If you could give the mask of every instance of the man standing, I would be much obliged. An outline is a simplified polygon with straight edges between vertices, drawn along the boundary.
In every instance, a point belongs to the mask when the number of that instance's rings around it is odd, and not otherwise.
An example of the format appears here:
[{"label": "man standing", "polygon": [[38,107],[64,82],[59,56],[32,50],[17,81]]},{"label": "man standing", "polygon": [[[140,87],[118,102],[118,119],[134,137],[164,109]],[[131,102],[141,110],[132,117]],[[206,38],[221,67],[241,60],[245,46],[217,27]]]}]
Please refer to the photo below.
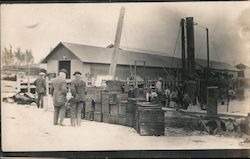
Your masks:
[{"label": "man standing", "polygon": [[39,76],[34,83],[36,86],[36,91],[38,96],[37,101],[37,105],[38,109],[40,106],[40,102],[41,104],[41,108],[43,108],[43,98],[45,94],[46,88],[45,78],[45,74],[44,72],[40,72],[39,75]]},{"label": "man standing", "polygon": [[155,85],[156,91],[156,93],[158,96],[159,103],[162,104],[162,102],[163,98],[162,100],[163,92],[162,83],[162,79],[160,76],[159,78]]},{"label": "man standing", "polygon": [[86,87],[86,83],[81,79],[81,73],[78,71],[77,70],[74,74],[75,78],[71,83],[71,93],[73,97],[72,109],[71,118],[71,122],[72,126],[80,126],[81,122],[81,110],[84,108],[85,104]]},{"label": "man standing", "polygon": [[58,125],[58,118],[60,118],[59,123],[60,126],[64,126],[63,121],[65,114],[65,107],[67,91],[67,87],[66,78],[67,70],[63,69],[61,70],[60,71],[58,77],[53,80],[51,86],[51,94],[53,95],[54,113],[54,125]]}]

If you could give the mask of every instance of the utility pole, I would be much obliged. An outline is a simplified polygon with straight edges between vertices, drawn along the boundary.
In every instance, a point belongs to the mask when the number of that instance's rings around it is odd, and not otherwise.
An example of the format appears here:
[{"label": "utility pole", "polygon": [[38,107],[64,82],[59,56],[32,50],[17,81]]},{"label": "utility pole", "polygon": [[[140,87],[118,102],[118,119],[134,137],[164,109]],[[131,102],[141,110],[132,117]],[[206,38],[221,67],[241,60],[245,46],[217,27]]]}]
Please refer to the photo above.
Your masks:
[{"label": "utility pole", "polygon": [[181,37],[182,51],[182,81],[185,81],[186,77],[186,65],[185,50],[185,31],[184,24],[185,20],[183,19],[182,18],[180,23],[181,27]]},{"label": "utility pole", "polygon": [[206,28],[207,42],[207,87],[209,84],[209,76],[210,72],[209,63],[210,58],[209,60],[209,32],[208,28]]},{"label": "utility pole", "polygon": [[112,81],[113,80],[115,79],[115,75],[117,64],[119,48],[121,38],[123,23],[125,11],[125,8],[123,7],[121,7],[120,12],[120,14],[117,27],[116,35],[115,37],[114,48],[113,52],[110,66],[109,71],[109,75],[113,76],[112,77]]},{"label": "utility pole", "polygon": [[187,73],[193,75],[195,72],[195,53],[194,34],[194,30],[193,17],[187,17],[186,20],[187,39]]}]

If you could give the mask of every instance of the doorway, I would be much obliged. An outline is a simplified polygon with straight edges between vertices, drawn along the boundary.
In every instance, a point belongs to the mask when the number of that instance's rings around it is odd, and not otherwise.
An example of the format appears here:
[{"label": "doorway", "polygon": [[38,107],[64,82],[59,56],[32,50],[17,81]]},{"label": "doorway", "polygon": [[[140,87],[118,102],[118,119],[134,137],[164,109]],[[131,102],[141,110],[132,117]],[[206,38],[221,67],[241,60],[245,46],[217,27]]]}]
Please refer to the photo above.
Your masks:
[{"label": "doorway", "polygon": [[63,69],[67,70],[66,79],[70,79],[71,77],[70,78],[71,72],[71,61],[59,61],[59,65],[58,69],[59,67],[58,71],[61,71],[59,70]]}]

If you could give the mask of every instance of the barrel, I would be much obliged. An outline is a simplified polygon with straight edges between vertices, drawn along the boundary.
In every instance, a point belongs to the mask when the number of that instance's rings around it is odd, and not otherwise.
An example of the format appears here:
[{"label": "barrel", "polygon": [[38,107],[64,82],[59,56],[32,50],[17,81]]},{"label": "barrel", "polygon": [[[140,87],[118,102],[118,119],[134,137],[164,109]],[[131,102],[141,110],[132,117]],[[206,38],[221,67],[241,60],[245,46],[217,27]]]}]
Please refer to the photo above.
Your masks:
[{"label": "barrel", "polygon": [[218,116],[217,107],[218,91],[218,87],[214,87],[216,86],[212,87],[207,87],[207,108],[206,106],[207,112],[207,117],[210,118],[217,118]]},{"label": "barrel", "polygon": [[145,136],[157,136],[164,135],[165,126],[164,117],[164,112],[159,104],[154,104],[147,102],[138,102],[137,105],[135,117],[135,125],[134,127],[135,129],[140,135]]}]

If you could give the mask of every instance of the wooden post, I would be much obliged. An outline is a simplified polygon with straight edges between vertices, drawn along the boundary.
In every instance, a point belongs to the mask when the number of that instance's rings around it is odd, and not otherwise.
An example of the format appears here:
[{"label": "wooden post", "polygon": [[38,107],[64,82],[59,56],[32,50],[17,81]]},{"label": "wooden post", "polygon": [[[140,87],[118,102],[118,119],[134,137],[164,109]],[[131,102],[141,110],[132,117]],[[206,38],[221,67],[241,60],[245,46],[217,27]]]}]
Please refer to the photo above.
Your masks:
[{"label": "wooden post", "polygon": [[113,76],[112,77],[112,80],[115,80],[115,74],[117,65],[118,55],[119,47],[121,38],[122,30],[124,16],[125,12],[125,8],[123,7],[121,7],[119,20],[118,21],[117,29],[115,39],[114,45],[114,49],[113,52],[110,66],[109,71],[109,75]]},{"label": "wooden post", "polygon": [[187,17],[186,20],[187,39],[187,73],[192,74],[194,73],[195,69],[195,60],[194,62],[195,54],[194,37],[194,32],[193,17]]},{"label": "wooden post", "polygon": [[206,76],[207,80],[207,86],[209,86],[209,73],[210,75],[209,71],[210,73],[209,62],[209,33],[208,28],[206,28],[207,40],[207,78]]},{"label": "wooden post", "polygon": [[181,36],[182,42],[181,40],[182,46],[182,81],[185,81],[186,77],[186,65],[185,50],[185,34],[184,21],[186,20],[182,19],[181,20],[181,24],[180,22],[181,28]]},{"label": "wooden post", "polygon": [[207,113],[207,117],[210,118],[217,118],[218,116],[217,107],[218,91],[218,87],[207,87],[207,107],[206,105]]}]

